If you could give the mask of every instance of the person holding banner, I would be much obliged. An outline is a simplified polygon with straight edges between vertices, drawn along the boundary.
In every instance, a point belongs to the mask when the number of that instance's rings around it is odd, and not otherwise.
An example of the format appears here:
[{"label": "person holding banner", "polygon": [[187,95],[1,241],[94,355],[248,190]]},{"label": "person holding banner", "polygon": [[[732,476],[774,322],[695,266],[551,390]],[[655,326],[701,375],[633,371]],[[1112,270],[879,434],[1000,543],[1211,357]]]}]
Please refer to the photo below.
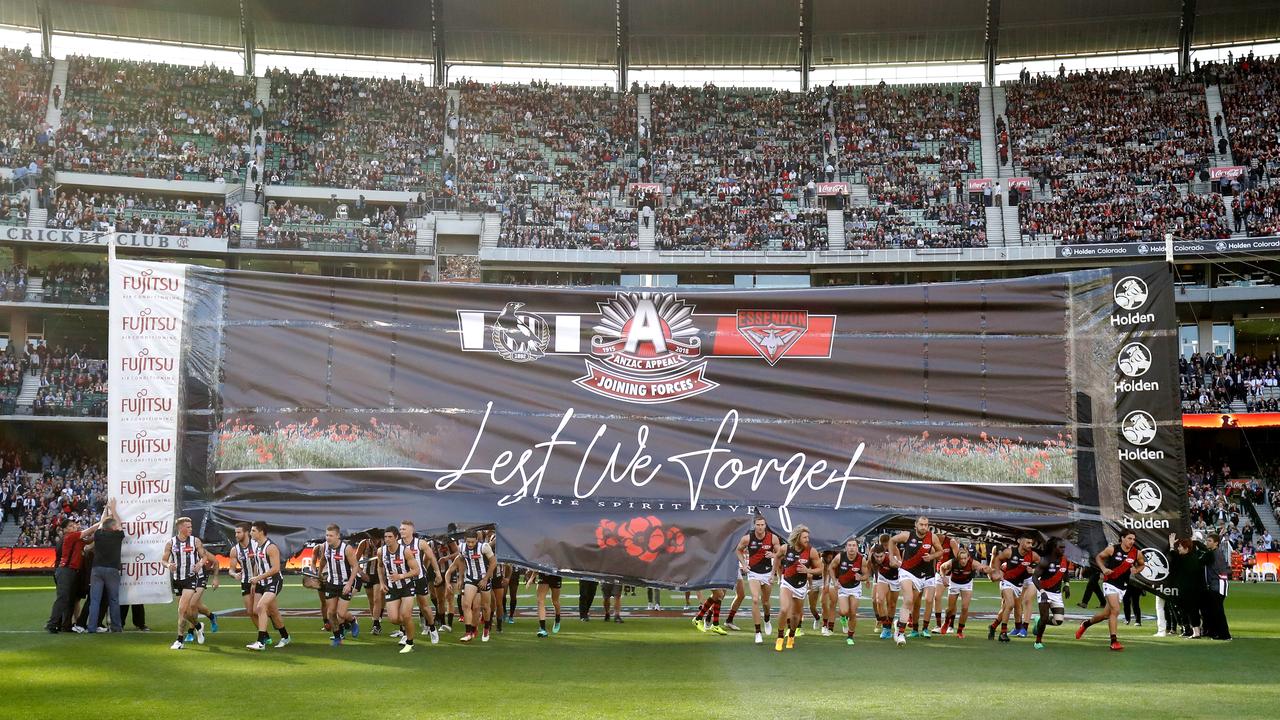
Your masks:
[{"label": "person holding banner", "polygon": [[1121,533],[1119,542],[1108,546],[1096,555],[1095,561],[1102,573],[1103,591],[1106,607],[1091,618],[1083,621],[1077,630],[1075,636],[1077,640],[1082,638],[1089,627],[1106,619],[1110,634],[1110,650],[1121,652],[1124,648],[1117,638],[1117,622],[1121,609],[1121,600],[1128,585],[1131,574],[1135,571],[1141,573],[1145,566],[1142,555],[1136,547],[1136,532],[1129,528]]},{"label": "person holding banner", "polygon": [[808,592],[810,580],[823,572],[823,565],[819,552],[810,545],[810,533],[806,526],[800,525],[793,529],[786,544],[779,547],[774,556],[774,573],[782,577],[780,604],[780,621],[775,650],[780,652],[784,650],[794,648],[796,632],[804,617],[804,601]]},{"label": "person holding banner", "polygon": [[549,592],[554,610],[554,622],[551,632],[558,633],[561,625],[561,610],[560,599],[562,580],[561,576],[531,572],[527,583],[531,585],[536,582],[537,611],[539,626],[536,637],[543,638],[548,637],[548,632],[546,626],[546,599]]}]

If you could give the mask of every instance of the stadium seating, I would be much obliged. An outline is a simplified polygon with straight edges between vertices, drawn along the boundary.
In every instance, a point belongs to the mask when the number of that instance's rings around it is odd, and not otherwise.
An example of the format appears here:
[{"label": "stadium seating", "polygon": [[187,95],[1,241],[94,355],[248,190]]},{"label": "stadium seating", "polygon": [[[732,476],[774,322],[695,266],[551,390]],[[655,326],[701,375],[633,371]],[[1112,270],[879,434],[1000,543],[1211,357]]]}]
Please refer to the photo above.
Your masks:
[{"label": "stadium seating", "polygon": [[26,224],[29,204],[25,196],[17,194],[0,193],[0,225],[22,226]]},{"label": "stadium seating", "polygon": [[54,348],[52,355],[41,366],[40,386],[32,408],[35,415],[62,415],[82,417],[105,417],[107,401],[107,369],[105,360],[85,360],[76,355],[66,355]]},{"label": "stadium seating", "polygon": [[313,251],[348,252],[413,253],[416,247],[416,225],[402,217],[396,208],[387,206],[369,206],[351,212],[347,205],[335,206],[328,217],[318,206],[291,201],[279,202],[271,200],[264,211],[258,231],[258,247],[303,249]]},{"label": "stadium seating", "polygon": [[369,190],[437,190],[441,183],[441,165],[444,118],[444,91],[419,81],[322,76],[312,73],[296,74],[275,70],[267,73],[272,85],[272,101],[267,117],[267,142],[264,175],[271,184],[319,186]]},{"label": "stadium seating", "polygon": [[1221,356],[1196,354],[1179,360],[1182,405],[1185,412],[1280,412],[1280,356],[1273,352],[1268,358],[1230,353]]},{"label": "stadium seating", "polygon": [[106,500],[105,467],[101,461],[82,457],[44,455],[37,469],[28,470],[19,462],[19,452],[11,451],[0,458],[0,488],[15,508],[12,516],[6,511],[6,522],[16,522],[20,530],[15,544],[20,547],[47,547],[52,544],[55,529],[65,518],[73,518],[84,524],[91,524],[100,513]]},{"label": "stadium seating", "polygon": [[1275,108],[1275,98],[1280,89],[1280,62],[1273,58],[1257,59],[1251,54],[1228,68],[1220,80],[1224,119],[1230,139],[1229,144],[1234,164],[1250,168],[1255,180],[1261,180],[1264,172],[1268,178],[1273,178],[1280,165],[1280,113]]},{"label": "stadium seating", "polygon": [[250,119],[253,107],[253,80],[210,66],[198,68],[74,56],[69,61],[69,74],[56,159],[59,170],[168,179],[241,181],[252,152],[249,142]]},{"label": "stadium seating", "polygon": [[32,56],[29,49],[21,51],[0,48],[0,167],[22,167],[45,154],[37,139],[45,117],[53,63]]},{"label": "stadium seating", "polygon": [[223,199],[187,198],[139,193],[127,193],[73,189],[59,192],[48,210],[47,225],[51,228],[130,232],[200,237],[218,237],[239,236],[239,216],[237,211],[226,209]]}]

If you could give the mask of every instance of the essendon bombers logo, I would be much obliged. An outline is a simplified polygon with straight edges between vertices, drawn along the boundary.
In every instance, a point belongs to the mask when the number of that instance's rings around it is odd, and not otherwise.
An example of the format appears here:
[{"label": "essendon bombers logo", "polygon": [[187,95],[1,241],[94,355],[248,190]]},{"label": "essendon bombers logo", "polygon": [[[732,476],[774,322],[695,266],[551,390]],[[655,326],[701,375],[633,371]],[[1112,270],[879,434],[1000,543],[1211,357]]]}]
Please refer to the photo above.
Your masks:
[{"label": "essendon bombers logo", "polygon": [[737,329],[747,341],[771,366],[776,364],[796,343],[808,330],[808,311],[750,310],[738,310],[737,315]]},{"label": "essendon bombers logo", "polygon": [[719,384],[703,378],[707,361],[700,359],[701,341],[692,319],[694,307],[671,294],[619,293],[613,300],[600,304],[601,318],[591,342],[591,359],[586,360],[587,375],[574,380],[575,384],[594,393],[629,402],[645,404],[664,403],[699,394],[715,388]]},{"label": "essendon bombers logo", "polygon": [[695,305],[673,293],[622,291],[597,305],[598,313],[526,311],[522,302],[508,302],[502,310],[458,310],[460,345],[464,352],[496,353],[505,360],[522,364],[550,356],[584,356],[586,374],[573,380],[574,385],[595,394],[629,403],[660,404],[691,397],[713,390],[720,385],[706,377],[709,359],[763,359],[772,367],[784,358],[830,359],[837,316],[812,314],[806,310],[753,309],[724,314],[698,314]]}]

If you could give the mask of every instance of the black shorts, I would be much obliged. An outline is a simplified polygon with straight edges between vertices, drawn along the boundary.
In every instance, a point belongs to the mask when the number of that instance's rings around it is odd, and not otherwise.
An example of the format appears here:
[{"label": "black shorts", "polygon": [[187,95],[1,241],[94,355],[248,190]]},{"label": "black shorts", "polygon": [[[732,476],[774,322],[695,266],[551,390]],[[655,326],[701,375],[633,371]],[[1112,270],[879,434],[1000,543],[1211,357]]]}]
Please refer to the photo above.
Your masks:
[{"label": "black shorts", "polygon": [[206,589],[208,586],[208,575],[200,575],[197,580],[197,589]]},{"label": "black shorts", "polygon": [[322,582],[320,590],[325,600],[337,598],[349,602],[352,597],[351,592],[345,592],[345,586],[326,582]]},{"label": "black shorts", "polygon": [[179,596],[185,590],[195,590],[199,587],[203,587],[199,583],[202,577],[190,576],[181,580],[174,579],[170,582],[175,596]]},{"label": "black shorts", "polygon": [[623,585],[612,583],[601,583],[602,598],[620,598]]},{"label": "black shorts", "polygon": [[258,595],[269,593],[279,594],[282,589],[283,581],[278,575],[258,583],[256,587]]},{"label": "black shorts", "polygon": [[429,577],[419,577],[414,579],[411,589],[413,594],[417,596],[430,597],[430,591],[433,578]]},{"label": "black shorts", "polygon": [[538,584],[544,584],[553,589],[558,589],[562,587],[562,577],[548,574],[540,574],[538,576]]},{"label": "black shorts", "polygon": [[483,579],[473,579],[467,578],[464,583],[464,591],[466,586],[471,586],[476,587],[479,592],[488,592],[492,590],[493,586],[493,581],[488,582],[484,582]]},{"label": "black shorts", "polygon": [[240,587],[242,596],[247,596],[251,594],[254,590],[254,585],[251,583],[246,581],[240,583]]},{"label": "black shorts", "polygon": [[399,588],[395,587],[388,587],[385,598],[388,601],[397,601],[406,598],[414,597],[413,587],[408,586]]}]

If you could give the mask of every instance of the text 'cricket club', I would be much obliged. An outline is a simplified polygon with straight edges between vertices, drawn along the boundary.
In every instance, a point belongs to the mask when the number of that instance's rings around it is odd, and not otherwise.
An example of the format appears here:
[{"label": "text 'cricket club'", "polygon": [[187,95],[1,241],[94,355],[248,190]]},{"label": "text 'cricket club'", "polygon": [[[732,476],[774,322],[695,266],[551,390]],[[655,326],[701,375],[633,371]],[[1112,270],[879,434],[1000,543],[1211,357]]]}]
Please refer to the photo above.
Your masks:
[{"label": "text 'cricket club'", "polygon": [[673,293],[619,292],[611,299],[597,304],[598,314],[543,313],[527,310],[524,302],[512,301],[499,310],[458,310],[461,350],[469,352],[492,352],[516,364],[536,361],[547,355],[583,355],[586,373],[571,382],[592,393],[628,403],[654,404],[671,402],[714,390],[719,384],[706,376],[710,358],[763,359],[772,367],[784,358],[828,359],[831,355],[836,316],[811,314],[806,310],[743,309],[730,314],[697,314],[695,304]]}]

